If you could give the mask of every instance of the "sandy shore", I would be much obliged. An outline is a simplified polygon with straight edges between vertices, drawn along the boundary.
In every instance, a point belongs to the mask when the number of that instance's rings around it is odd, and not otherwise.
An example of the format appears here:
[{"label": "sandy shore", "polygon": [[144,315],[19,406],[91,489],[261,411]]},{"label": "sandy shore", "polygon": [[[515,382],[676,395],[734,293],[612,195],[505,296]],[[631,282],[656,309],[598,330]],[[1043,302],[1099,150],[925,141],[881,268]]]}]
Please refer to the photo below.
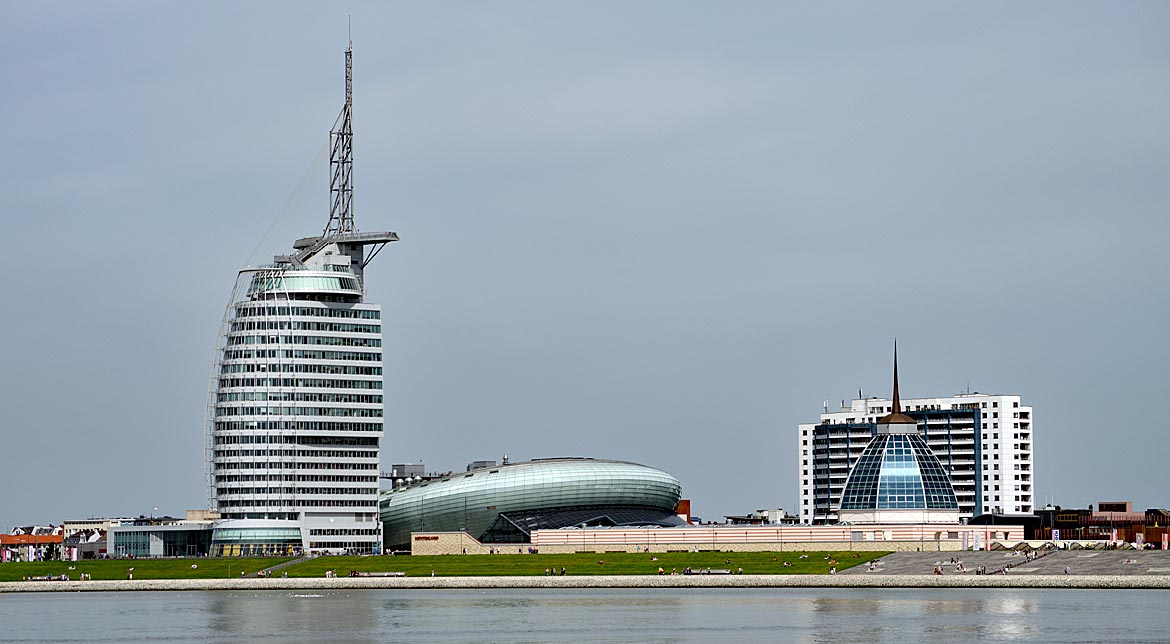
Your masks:
[{"label": "sandy shore", "polygon": [[250,579],[72,581],[64,582],[0,582],[0,593],[24,592],[199,591],[218,590],[241,591],[282,590],[419,589],[544,588],[807,588],[967,588],[1170,589],[1170,575],[1125,576],[1121,575],[1039,575],[1015,576],[1008,575],[952,576],[918,575],[744,575],[710,576],[611,576],[526,577],[506,576],[476,577],[340,578],[284,578]]}]

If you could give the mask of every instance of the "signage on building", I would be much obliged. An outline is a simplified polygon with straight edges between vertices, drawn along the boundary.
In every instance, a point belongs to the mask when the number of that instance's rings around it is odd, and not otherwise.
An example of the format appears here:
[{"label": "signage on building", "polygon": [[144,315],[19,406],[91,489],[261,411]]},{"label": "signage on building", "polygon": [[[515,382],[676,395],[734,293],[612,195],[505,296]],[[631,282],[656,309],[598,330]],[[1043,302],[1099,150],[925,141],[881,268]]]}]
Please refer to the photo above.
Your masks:
[{"label": "signage on building", "polygon": [[1052,529],[1052,540],[1055,541],[1059,541],[1060,539],[1060,530],[1056,528]]}]

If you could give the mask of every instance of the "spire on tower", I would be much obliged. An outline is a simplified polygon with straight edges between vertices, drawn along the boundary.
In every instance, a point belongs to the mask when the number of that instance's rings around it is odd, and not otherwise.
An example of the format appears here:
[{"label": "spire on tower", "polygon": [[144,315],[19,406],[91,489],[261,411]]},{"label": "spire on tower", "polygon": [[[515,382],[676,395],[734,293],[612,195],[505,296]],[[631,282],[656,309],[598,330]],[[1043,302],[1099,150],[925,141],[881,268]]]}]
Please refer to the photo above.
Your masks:
[{"label": "spire on tower", "polygon": [[899,392],[898,371],[897,348],[896,337],[894,343],[894,356],[893,379],[893,413],[901,413]]},{"label": "spire on tower", "polygon": [[[895,340],[894,348],[893,399],[891,412],[877,421],[878,429],[879,433],[889,433],[891,425],[900,426],[910,426],[916,428],[917,421],[903,413],[900,404],[900,399],[898,375],[897,345]],[[906,429],[898,429],[897,433],[904,433]],[[885,426],[885,431],[881,428]],[[916,431],[912,429],[908,431]]]},{"label": "spire on tower", "polygon": [[350,43],[345,51],[345,104],[330,134],[330,217],[323,233],[323,238],[328,238],[334,235],[356,232],[353,214],[353,141],[352,118],[352,44]]},{"label": "spire on tower", "polygon": [[[362,278],[362,270],[388,243],[400,239],[393,231],[358,233],[353,214],[353,145],[352,112],[352,43],[345,49],[345,103],[330,133],[330,216],[321,237],[307,237],[294,243],[295,252],[289,255],[276,255],[273,263],[280,264],[287,263],[299,268],[312,257],[330,246],[334,246],[334,252],[350,255],[357,277]],[[366,246],[375,246],[367,255],[362,249]]]}]

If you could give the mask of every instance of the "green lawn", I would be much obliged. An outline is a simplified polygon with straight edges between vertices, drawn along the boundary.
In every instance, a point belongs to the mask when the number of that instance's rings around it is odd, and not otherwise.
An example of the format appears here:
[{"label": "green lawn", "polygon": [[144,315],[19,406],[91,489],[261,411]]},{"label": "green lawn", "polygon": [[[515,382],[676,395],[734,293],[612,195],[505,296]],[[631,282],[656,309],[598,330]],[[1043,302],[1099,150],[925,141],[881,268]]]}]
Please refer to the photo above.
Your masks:
[{"label": "green lawn", "polygon": [[0,581],[19,581],[27,577],[67,574],[73,580],[79,579],[80,573],[88,573],[94,579],[126,579],[132,567],[134,579],[193,579],[239,577],[241,571],[252,577],[258,571],[290,559],[288,558],[185,558],[181,559],[88,560],[74,562],[28,562],[0,564]]},{"label": "green lawn", "polygon": [[[685,568],[743,570],[744,574],[827,574],[831,566],[842,570],[888,554],[883,552],[858,553],[838,551],[805,553],[791,552],[762,552],[596,553],[518,555],[481,555],[321,557],[285,568],[276,574],[287,572],[289,577],[323,577],[327,569],[345,577],[351,570],[363,572],[404,572],[409,576],[430,576],[432,569],[436,576],[543,576],[546,568],[566,569],[566,575],[654,575],[660,567],[668,574],[672,571],[682,573]],[[75,562],[0,563],[0,581],[18,581],[27,577],[66,574],[76,580],[83,571],[95,579],[126,579],[132,567],[134,579],[192,579],[240,577],[240,572],[252,578],[257,571],[289,560],[285,558],[189,558],[181,559],[92,560]]]},{"label": "green lawn", "polygon": [[831,552],[809,552],[803,560],[798,552],[746,552],[608,553],[485,555],[322,557],[285,568],[290,577],[322,577],[328,569],[340,576],[347,576],[351,570],[362,572],[404,572],[409,576],[430,576],[432,569],[436,576],[542,576],[546,568],[565,568],[568,575],[656,575],[660,566],[668,574],[673,570],[681,574],[686,567],[694,569],[729,569],[735,572],[742,567],[744,574],[826,574],[833,565],[839,571],[888,554],[883,552],[856,553],[845,551]]}]

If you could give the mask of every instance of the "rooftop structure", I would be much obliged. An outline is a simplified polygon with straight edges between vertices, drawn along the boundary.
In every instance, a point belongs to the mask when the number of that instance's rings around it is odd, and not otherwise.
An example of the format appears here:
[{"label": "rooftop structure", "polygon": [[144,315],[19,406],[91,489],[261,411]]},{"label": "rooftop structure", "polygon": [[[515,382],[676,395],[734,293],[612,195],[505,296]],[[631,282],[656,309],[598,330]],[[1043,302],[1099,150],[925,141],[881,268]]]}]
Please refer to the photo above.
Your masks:
[{"label": "rooftop structure", "polygon": [[380,542],[377,515],[380,442],[383,435],[383,392],[381,307],[365,301],[365,268],[386,244],[399,239],[394,232],[358,232],[353,211],[352,46],[345,50],[345,103],[330,135],[330,215],[322,234],[294,241],[291,254],[276,256],[270,265],[241,269],[224,318],[211,379],[207,419],[207,485],[210,508],[218,511],[223,519],[215,524],[212,555],[238,555],[328,551],[375,552]]},{"label": "rooftop structure", "polygon": [[851,469],[844,487],[838,512],[839,521],[853,523],[957,523],[959,519],[959,505],[948,475],[920,434],[916,420],[902,413],[899,394],[897,352],[895,344],[893,403],[892,411],[877,421],[876,433]]}]

